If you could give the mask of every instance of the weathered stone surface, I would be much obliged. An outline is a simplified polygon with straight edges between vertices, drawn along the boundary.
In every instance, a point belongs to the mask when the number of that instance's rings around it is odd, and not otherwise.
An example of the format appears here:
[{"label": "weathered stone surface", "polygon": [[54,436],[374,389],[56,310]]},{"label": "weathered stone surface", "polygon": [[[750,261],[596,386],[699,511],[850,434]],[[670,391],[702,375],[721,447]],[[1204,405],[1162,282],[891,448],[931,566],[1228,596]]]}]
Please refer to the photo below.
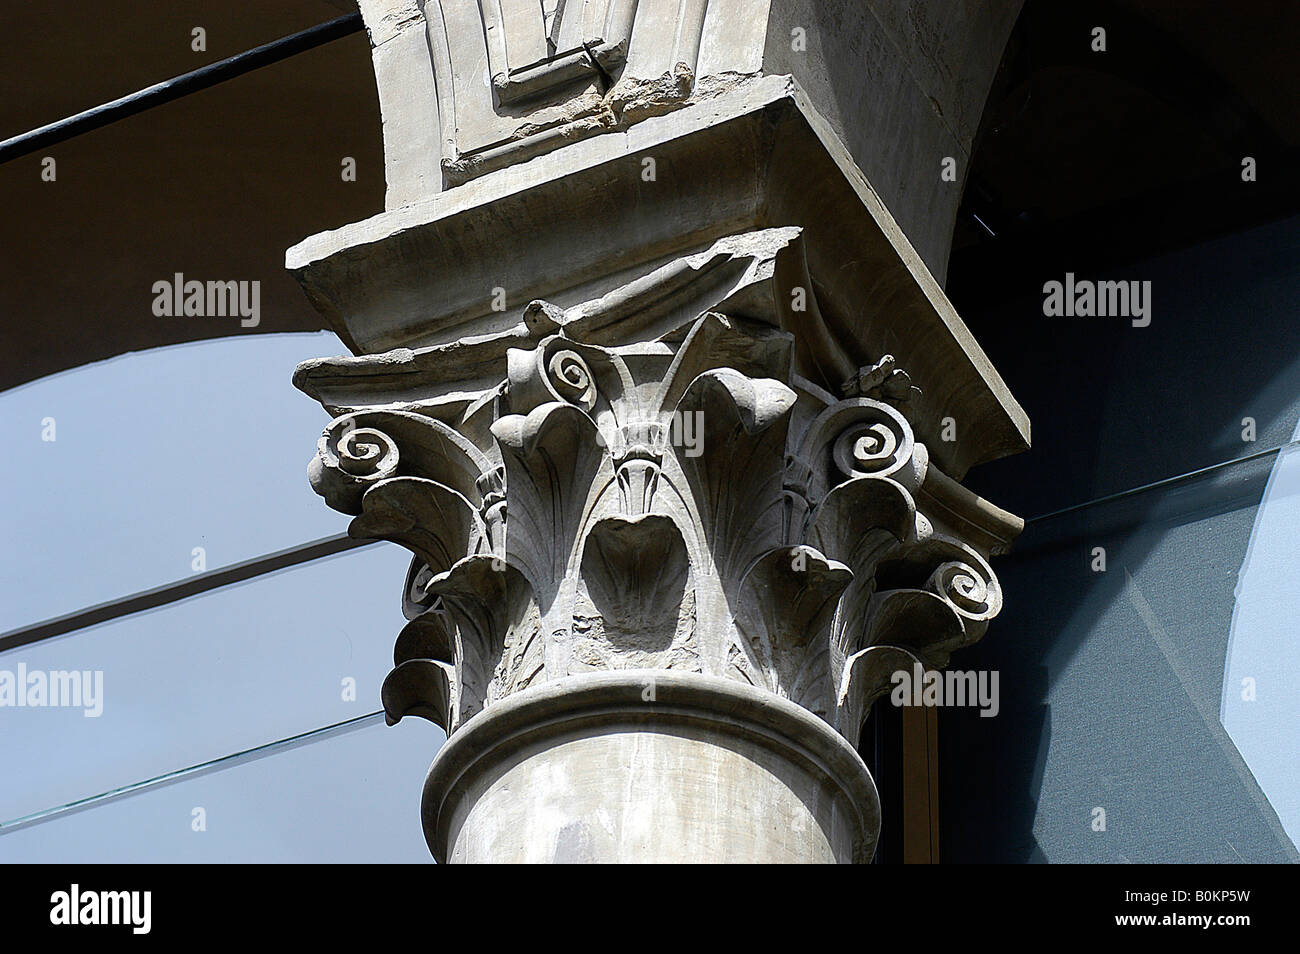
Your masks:
[{"label": "weathered stone surface", "polygon": [[[647,117],[691,106],[720,89],[762,75],[791,75],[848,150],[853,162],[871,177],[931,271],[942,280],[956,211],[980,114],[1022,0],[659,0],[360,0],[372,42],[383,119],[390,209],[585,138],[627,128]],[[957,159],[958,180],[939,188],[938,171],[943,157]]]},{"label": "weathered stone surface", "polygon": [[[384,109],[390,192],[387,212],[291,248],[287,263],[356,355],[303,363],[294,382],[334,414],[310,468],[311,483],[331,507],[352,515],[352,535],[393,540],[414,552],[401,603],[407,619],[382,696],[390,721],[417,714],[446,728],[450,740],[432,767],[423,804],[427,840],[439,861],[864,861],[872,857],[880,815],[873,782],[854,750],[865,715],[896,669],[937,666],[982,635],[1003,598],[987,559],[1009,547],[1022,523],[958,484],[968,467],[1027,447],[1028,422],[844,143],[868,141],[818,111],[848,78],[839,64],[803,65],[813,97],[791,76],[767,75],[790,10],[764,0],[591,0],[566,5],[505,0],[364,1]],[[896,36],[898,23],[853,12],[847,37]],[[920,85],[970,95],[936,65]]]},{"label": "weathered stone surface", "polygon": [[[323,435],[310,471],[314,488],[335,508],[354,515],[352,534],[394,540],[415,553],[404,602],[408,618],[383,695],[391,721],[416,713],[455,733],[487,718],[507,698],[584,673],[664,671],[733,681],[795,703],[855,744],[866,708],[889,683],[880,655],[941,666],[952,651],[977,639],[1001,606],[1001,592],[986,559],[1017,535],[1021,523],[964,490],[940,470],[906,416],[924,397],[890,355],[857,369],[816,314],[781,310],[794,296],[782,258],[799,253],[799,230],[780,229],[730,236],[702,255],[673,262],[598,299],[568,309],[535,301],[522,327],[419,350],[305,363],[295,381],[339,415]],[[552,802],[577,808],[608,793],[587,779],[595,764],[662,775],[663,810],[693,819],[695,802],[734,782],[738,797],[788,812],[808,781],[713,739],[703,746],[715,752],[692,772],[680,767],[704,736],[679,745],[677,734],[629,696],[598,733],[553,739],[555,752],[504,770],[448,811],[469,813],[455,824],[441,818],[442,796],[426,798],[427,826],[471,826],[466,841],[442,832],[432,844],[451,858],[539,858],[595,850],[590,817],[570,819],[576,842],[508,842],[521,829],[498,822],[534,811],[553,819]],[[875,841],[865,829],[843,842],[835,821],[816,817],[794,826],[831,840],[803,845],[811,858],[855,859]],[[642,799],[606,806],[606,861],[638,850]],[[689,848],[713,858],[786,857],[789,845],[732,845],[721,816]],[[763,795],[754,788],[760,775],[777,787]],[[658,741],[637,741],[638,724]],[[556,784],[536,789],[539,773]]]},{"label": "weathered stone surface", "polygon": [[[786,290],[807,287],[809,309],[786,320],[823,322],[846,355],[843,376],[892,353],[926,395],[912,419],[942,466],[959,480],[971,465],[1025,449],[1029,430],[1026,417],[868,183],[789,78],[771,77],[732,90],[698,109],[645,120],[624,135],[594,138],[414,204],[308,240],[288,251],[288,265],[347,342],[359,353],[434,346],[485,336],[527,335],[529,302],[542,298],[564,309],[597,299],[676,260],[706,284],[730,273],[690,262],[739,230],[795,227],[801,230],[798,251],[787,256]],[[768,297],[757,306],[769,320],[791,304]],[[957,423],[951,440],[941,440],[942,421],[950,416]],[[655,161],[656,180],[641,177],[647,159]],[[504,295],[505,311],[492,307]]]},{"label": "weathered stone surface", "polygon": [[[934,662],[978,636],[1001,602],[986,556],[1004,549],[1021,524],[947,479],[907,420],[913,402],[924,400],[910,384],[875,398],[856,396],[883,365],[906,378],[890,356],[834,385],[833,368],[852,364],[816,321],[782,321],[778,305],[791,297],[777,260],[798,250],[796,230],[772,230],[725,239],[706,256],[669,265],[602,298],[570,309],[535,302],[528,328],[421,350],[305,363],[295,381],[340,415],[326,431],[311,470],[312,483],[334,508],[355,514],[354,535],[391,538],[415,551],[424,591],[409,593],[417,617],[436,606],[479,635],[481,675],[498,674],[448,715],[448,727],[537,678],[628,664],[678,666],[764,685],[831,719],[844,658],[876,641],[910,645]],[[882,564],[927,615],[925,633],[909,633],[871,578]],[[888,631],[858,645],[872,599],[887,608]],[[706,262],[739,276],[699,286],[697,276]],[[828,613],[845,599],[862,605]],[[641,568],[651,554],[655,573]]]},{"label": "weathered stone surface", "polygon": [[870,774],[852,747],[827,726],[795,705],[734,682],[657,670],[630,670],[544,684],[506,700],[452,738],[435,763],[425,786],[424,814],[428,844],[439,862],[608,862],[844,863],[870,860],[879,823],[878,800]]}]

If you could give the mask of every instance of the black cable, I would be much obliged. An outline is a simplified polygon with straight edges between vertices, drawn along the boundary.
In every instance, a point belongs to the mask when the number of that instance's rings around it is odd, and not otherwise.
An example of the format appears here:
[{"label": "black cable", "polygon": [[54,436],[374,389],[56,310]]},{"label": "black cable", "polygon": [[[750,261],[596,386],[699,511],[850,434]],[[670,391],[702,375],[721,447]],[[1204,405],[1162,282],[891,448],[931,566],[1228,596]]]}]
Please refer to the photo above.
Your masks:
[{"label": "black cable", "polygon": [[101,105],[0,142],[0,163],[7,162],[220,83],[360,31],[364,26],[360,12],[346,15],[167,80]]}]

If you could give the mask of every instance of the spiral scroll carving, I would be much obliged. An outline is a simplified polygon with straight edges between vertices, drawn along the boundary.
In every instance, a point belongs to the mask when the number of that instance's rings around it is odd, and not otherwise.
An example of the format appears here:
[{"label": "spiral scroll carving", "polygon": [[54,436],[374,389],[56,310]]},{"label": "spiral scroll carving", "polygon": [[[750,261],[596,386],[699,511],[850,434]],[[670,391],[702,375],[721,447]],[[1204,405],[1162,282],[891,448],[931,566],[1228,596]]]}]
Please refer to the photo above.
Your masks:
[{"label": "spiral scroll carving", "polygon": [[313,486],[335,509],[352,514],[360,513],[361,499],[366,490],[397,474],[400,456],[396,441],[378,428],[357,426],[355,417],[345,416],[336,419],[326,428],[318,442],[317,454],[309,466],[309,478]]},{"label": "spiral scroll carving", "polygon": [[400,455],[396,443],[389,436],[374,428],[345,427],[341,428],[332,447],[340,468],[351,476],[376,480],[381,480],[396,473]]},{"label": "spiral scroll carving", "polygon": [[995,615],[1000,607],[1000,595],[995,582],[979,569],[966,562],[949,561],[936,568],[927,583],[927,588],[942,595],[961,611],[976,618],[984,619]]},{"label": "spiral scroll carving", "polygon": [[589,411],[594,407],[596,398],[596,389],[593,375],[582,357],[574,351],[565,349],[554,352],[550,357],[547,367],[552,386],[562,398]]},{"label": "spiral scroll carving", "polygon": [[789,341],[707,313],[685,334],[634,347],[610,347],[559,334],[505,350],[504,379],[474,378],[477,393],[449,392],[439,404],[410,382],[411,402],[349,411],[327,427],[310,468],[313,485],[332,507],[357,516],[350,533],[398,542],[415,554],[403,591],[404,632],[389,694],[389,715],[424,714],[450,729],[530,682],[648,664],[732,678],[767,689],[854,733],[876,684],[854,687],[853,656],[881,644],[937,667],[954,651],[977,641],[1003,601],[980,536],[967,533],[985,514],[977,498],[931,481],[928,453],[905,412],[871,397],[836,398],[791,373]]},{"label": "spiral scroll carving", "polygon": [[832,447],[832,458],[839,471],[846,477],[867,475],[886,476],[898,470],[907,464],[913,454],[913,439],[905,422],[877,410],[872,416],[859,420],[840,433]]}]

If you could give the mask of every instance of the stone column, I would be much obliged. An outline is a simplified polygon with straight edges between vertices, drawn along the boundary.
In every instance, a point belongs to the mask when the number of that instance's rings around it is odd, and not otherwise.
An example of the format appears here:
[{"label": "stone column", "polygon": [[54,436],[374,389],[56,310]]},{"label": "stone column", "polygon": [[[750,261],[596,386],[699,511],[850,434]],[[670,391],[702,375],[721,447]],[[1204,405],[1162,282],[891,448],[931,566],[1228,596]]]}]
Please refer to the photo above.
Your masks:
[{"label": "stone column", "polygon": [[[382,697],[390,721],[422,715],[448,731],[425,784],[422,821],[438,861],[868,861],[881,823],[874,782],[855,749],[866,712],[899,668],[936,667],[982,635],[1003,597],[987,559],[1010,545],[1022,523],[959,485],[968,467],[1027,447],[1028,421],[865,176],[818,95],[860,101],[872,92],[827,84],[852,72],[815,48],[824,11],[814,3],[800,51],[796,4],[770,0],[375,0],[365,1],[383,112],[390,208],[371,219],[308,239],[288,252],[288,266],[356,355],[301,364],[294,383],[334,414],[310,467],[311,484],[331,507],[353,516],[350,534],[396,541],[415,554],[401,596],[406,619]],[[869,47],[883,24],[867,7],[827,2],[844,13],[834,43]],[[771,68],[800,55],[820,94]],[[962,97],[997,65],[971,55]],[[936,154],[929,189],[942,187]]]}]

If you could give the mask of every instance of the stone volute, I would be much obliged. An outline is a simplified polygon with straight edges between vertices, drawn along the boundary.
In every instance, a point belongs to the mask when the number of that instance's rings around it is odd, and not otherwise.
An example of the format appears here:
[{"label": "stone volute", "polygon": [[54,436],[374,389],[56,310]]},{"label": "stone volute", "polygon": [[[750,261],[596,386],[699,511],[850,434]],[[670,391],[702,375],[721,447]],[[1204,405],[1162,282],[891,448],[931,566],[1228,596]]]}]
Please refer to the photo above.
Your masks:
[{"label": "stone volute", "polygon": [[[395,541],[414,553],[401,598],[406,619],[382,697],[390,722],[418,714],[448,731],[425,784],[422,813],[427,842],[437,861],[870,861],[881,822],[874,781],[855,749],[866,712],[900,668],[945,666],[951,652],[980,638],[1003,598],[988,558],[1006,550],[1022,523],[959,485],[968,467],[1027,447],[1029,423],[862,171],[818,96],[850,73],[817,46],[824,10],[778,0],[364,0],[383,112],[390,208],[367,221],[310,238],[288,252],[288,265],[355,355],[303,363],[293,380],[333,415],[310,466],[311,484],[332,508],[353,516],[351,535]],[[869,44],[883,21],[853,12],[834,43]],[[997,57],[965,58],[968,83],[986,86]],[[871,98],[869,70],[839,92],[847,103]],[[986,41],[1011,25],[993,18],[970,25]],[[786,67],[797,55],[814,94]],[[800,12],[812,33],[796,54]]]}]

